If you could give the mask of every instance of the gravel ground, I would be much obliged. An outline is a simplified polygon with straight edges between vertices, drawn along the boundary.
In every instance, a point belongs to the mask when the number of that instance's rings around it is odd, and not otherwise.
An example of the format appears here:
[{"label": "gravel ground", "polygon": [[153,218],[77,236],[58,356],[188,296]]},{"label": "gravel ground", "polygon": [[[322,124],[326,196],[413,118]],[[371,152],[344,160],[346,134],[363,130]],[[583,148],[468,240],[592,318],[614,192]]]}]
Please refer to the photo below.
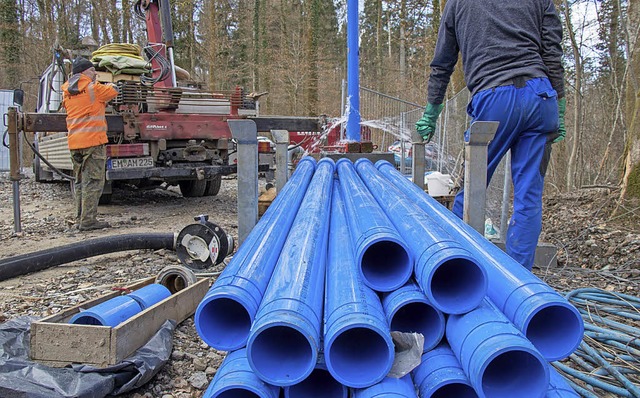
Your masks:
[{"label": "gravel ground", "polygon": [[[68,185],[60,183],[46,184],[27,179],[21,182],[22,233],[13,234],[12,184],[5,175],[0,177],[0,258],[31,252],[76,242],[88,238],[126,233],[159,232],[176,232],[193,221],[193,216],[205,213],[228,233],[237,237],[236,179],[224,179],[220,193],[211,198],[183,198],[175,187],[151,190],[115,189],[111,205],[100,207],[100,217],[110,222],[114,228],[99,231],[79,232],[72,228],[72,196]],[[559,267],[533,270],[536,274],[558,290],[567,291],[582,287],[593,286],[640,296],[640,232],[638,228],[638,203],[625,203],[612,218],[617,193],[605,189],[582,191],[565,195],[550,197],[545,200],[545,215],[542,239],[559,247]],[[180,264],[174,252],[166,250],[141,250],[109,254],[78,261],[0,283],[0,322],[23,315],[47,316],[103,294],[112,288],[128,285],[137,280],[156,275],[165,265]],[[201,397],[225,354],[205,346],[196,333],[191,317],[178,326],[174,334],[174,349],[169,363],[144,387],[123,396],[135,398],[146,397]]]}]

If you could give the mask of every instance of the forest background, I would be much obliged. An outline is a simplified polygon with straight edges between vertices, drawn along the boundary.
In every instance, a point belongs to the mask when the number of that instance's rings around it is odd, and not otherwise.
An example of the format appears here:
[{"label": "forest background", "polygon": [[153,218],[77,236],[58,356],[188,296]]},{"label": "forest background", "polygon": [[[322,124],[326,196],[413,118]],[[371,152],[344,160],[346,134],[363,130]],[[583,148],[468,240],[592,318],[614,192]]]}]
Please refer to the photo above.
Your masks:
[{"label": "forest background", "polygon": [[[346,0],[172,0],[175,63],[190,72],[193,78],[213,90],[230,90],[238,84],[253,92],[269,92],[261,101],[260,113],[296,116],[341,115],[342,80],[346,78]],[[640,52],[637,47],[640,24],[640,0],[554,0],[564,27],[564,57],[567,103],[567,140],[555,145],[547,184],[559,192],[600,185],[619,188],[621,197],[640,197]],[[26,93],[25,110],[36,107],[38,78],[52,61],[54,44],[70,49],[79,48],[83,37],[89,36],[100,44],[124,42],[147,45],[143,21],[135,16],[133,0],[0,0],[0,89],[22,88]],[[446,0],[365,0],[360,7],[360,85],[417,104],[425,104],[430,61],[432,57],[442,10]],[[465,87],[460,61],[449,88],[448,96],[453,97]]]}]

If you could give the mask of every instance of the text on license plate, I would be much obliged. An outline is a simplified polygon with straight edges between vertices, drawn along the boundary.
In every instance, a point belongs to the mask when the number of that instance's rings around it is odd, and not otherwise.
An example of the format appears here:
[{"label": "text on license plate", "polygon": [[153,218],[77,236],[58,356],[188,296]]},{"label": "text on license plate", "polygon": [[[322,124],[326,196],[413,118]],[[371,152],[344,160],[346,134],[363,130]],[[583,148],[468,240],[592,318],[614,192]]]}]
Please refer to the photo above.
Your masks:
[{"label": "text on license plate", "polygon": [[155,166],[154,165],[153,159],[150,155],[149,157],[125,158],[113,158],[109,159],[108,166],[109,169],[135,168],[151,167]]}]

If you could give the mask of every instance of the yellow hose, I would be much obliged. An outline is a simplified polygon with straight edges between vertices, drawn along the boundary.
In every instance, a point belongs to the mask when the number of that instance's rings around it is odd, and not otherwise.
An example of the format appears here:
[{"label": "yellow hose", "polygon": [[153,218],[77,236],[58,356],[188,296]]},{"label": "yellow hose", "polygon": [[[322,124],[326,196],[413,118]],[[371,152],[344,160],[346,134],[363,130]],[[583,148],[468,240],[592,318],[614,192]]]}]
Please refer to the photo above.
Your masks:
[{"label": "yellow hose", "polygon": [[99,58],[105,56],[127,56],[136,59],[141,60],[145,60],[141,55],[140,57],[141,49],[137,44],[121,43],[110,43],[102,46],[92,53],[92,58]]}]

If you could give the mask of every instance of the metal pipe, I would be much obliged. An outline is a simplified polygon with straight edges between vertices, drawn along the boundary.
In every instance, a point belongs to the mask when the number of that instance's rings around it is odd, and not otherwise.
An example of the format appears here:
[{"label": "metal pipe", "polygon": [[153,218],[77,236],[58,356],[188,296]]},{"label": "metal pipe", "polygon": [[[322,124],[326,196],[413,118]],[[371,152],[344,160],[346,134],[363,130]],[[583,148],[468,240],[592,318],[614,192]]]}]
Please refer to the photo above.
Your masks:
[{"label": "metal pipe", "polygon": [[329,158],[323,158],[318,163],[313,177],[282,249],[279,253],[278,261],[251,328],[247,345],[247,355],[251,367],[262,380],[274,385],[287,386],[297,384],[309,376],[315,366],[320,345],[322,316],[330,207],[333,184],[334,162]]},{"label": "metal pipe", "polygon": [[403,286],[409,279],[413,271],[414,260],[405,241],[400,235],[389,218],[382,209],[355,171],[353,164],[349,159],[341,158],[336,164],[345,210],[346,217],[350,231],[356,263],[363,281],[369,287],[380,292],[390,292]]},{"label": "metal pipe", "polygon": [[396,171],[391,162],[379,161],[376,166],[389,183],[396,186],[403,197],[407,198],[421,208],[423,213],[447,230],[455,240],[466,243],[473,256],[484,265],[488,276],[488,289],[487,294],[498,307],[532,342],[547,360],[552,361],[567,357],[576,349],[582,340],[584,329],[584,323],[577,309],[562,296],[530,272],[435,200],[412,184]]},{"label": "metal pipe", "polygon": [[421,333],[424,337],[424,341],[423,352],[427,352],[437,346],[444,336],[445,324],[445,319],[443,313],[434,307],[420,288],[414,281],[409,281],[406,285],[393,292],[383,295],[382,304],[391,330],[410,333],[413,332]]},{"label": "metal pipe", "polygon": [[420,398],[444,397],[467,398],[477,398],[478,396],[461,366],[458,360],[447,343],[442,343],[435,348],[423,354],[420,365],[412,371],[413,380],[419,392]]},{"label": "metal pipe", "polygon": [[248,236],[196,309],[194,321],[198,334],[206,344],[219,350],[230,351],[244,347],[247,341],[252,323],[279,257],[281,251],[316,168],[316,161],[310,157],[305,157],[299,163],[290,180],[276,197],[258,223]]},{"label": "metal pipe", "polygon": [[360,142],[360,108],[359,85],[359,0],[347,0],[347,69],[348,91],[348,104],[346,136],[347,140],[352,141]]},{"label": "metal pipe", "polygon": [[353,398],[417,398],[416,391],[410,374],[408,374],[401,378],[395,378],[387,377],[381,381],[381,382],[367,388],[353,390]]},{"label": "metal pipe", "polygon": [[16,233],[22,232],[21,225],[20,196],[20,184],[19,182],[21,178],[20,171],[20,153],[18,143],[18,125],[17,108],[9,106],[7,114],[7,130],[9,137],[10,174],[10,178],[12,182],[13,196],[14,231]]},{"label": "metal pipe", "polygon": [[391,220],[412,251],[416,262],[414,271],[417,282],[434,306],[445,313],[454,314],[469,312],[480,303],[487,291],[487,279],[485,269],[476,262],[469,250],[454,239],[439,225],[426,215],[418,206],[407,199],[399,189],[384,178],[368,159],[361,158],[355,164],[355,168],[365,184]]},{"label": "metal pipe", "polygon": [[246,349],[240,349],[235,351],[228,353],[205,392],[203,398],[219,398],[244,397],[267,398],[279,398],[280,388],[275,386],[270,385],[261,380],[254,374],[249,365],[246,354]]},{"label": "metal pipe", "polygon": [[355,260],[346,213],[345,203],[337,180],[333,188],[332,209],[330,224],[325,299],[324,324],[324,356],[328,370],[337,381],[350,387],[365,387],[381,381],[390,370],[394,359],[394,346],[391,339],[389,327],[380,300],[375,292],[364,284]]},{"label": "metal pipe", "polygon": [[506,240],[506,235],[508,227],[508,222],[510,205],[511,193],[511,150],[508,150],[504,158],[504,164],[505,170],[504,170],[503,193],[501,210],[500,227],[500,238],[504,243]]},{"label": "metal pipe", "polygon": [[447,321],[446,334],[450,346],[479,396],[495,398],[542,398],[549,387],[549,371],[547,362],[531,343],[489,300],[485,299],[477,309],[462,315],[450,315]]},{"label": "metal pipe", "polygon": [[0,281],[42,270],[62,264],[103,254],[129,250],[146,249],[158,250],[175,248],[175,233],[159,233],[155,234],[142,233],[140,234],[128,234],[91,239],[71,244],[8,258],[0,260]]}]

